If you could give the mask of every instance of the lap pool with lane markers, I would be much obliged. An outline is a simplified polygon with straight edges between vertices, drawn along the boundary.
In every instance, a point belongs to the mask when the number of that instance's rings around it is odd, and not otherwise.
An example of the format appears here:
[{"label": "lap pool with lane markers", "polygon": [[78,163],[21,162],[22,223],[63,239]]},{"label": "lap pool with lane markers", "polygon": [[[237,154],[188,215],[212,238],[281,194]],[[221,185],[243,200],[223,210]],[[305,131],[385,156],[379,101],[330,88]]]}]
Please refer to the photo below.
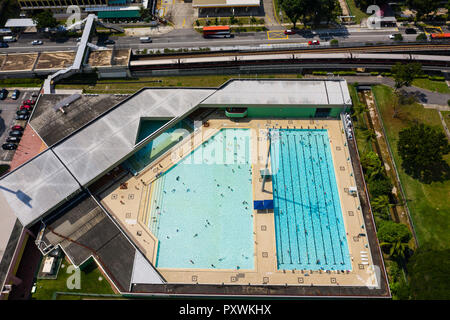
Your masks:
[{"label": "lap pool with lane markers", "polygon": [[274,212],[277,259],[278,269],[293,270],[351,270],[351,265],[346,234],[336,181],[328,134],[327,130],[272,129],[270,133],[270,152],[273,177]]}]

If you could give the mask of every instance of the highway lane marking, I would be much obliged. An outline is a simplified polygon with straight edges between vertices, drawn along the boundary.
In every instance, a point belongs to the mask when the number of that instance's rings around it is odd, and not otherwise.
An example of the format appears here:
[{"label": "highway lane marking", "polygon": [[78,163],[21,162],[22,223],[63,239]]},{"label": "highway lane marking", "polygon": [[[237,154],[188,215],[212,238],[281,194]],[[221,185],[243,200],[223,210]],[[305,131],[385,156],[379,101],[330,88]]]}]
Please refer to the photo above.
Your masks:
[{"label": "highway lane marking", "polygon": [[182,27],[184,27],[186,22],[186,21],[185,17],[183,20]]},{"label": "highway lane marking", "polygon": [[269,16],[266,14],[266,16],[269,21],[269,23],[273,23],[272,22]]}]

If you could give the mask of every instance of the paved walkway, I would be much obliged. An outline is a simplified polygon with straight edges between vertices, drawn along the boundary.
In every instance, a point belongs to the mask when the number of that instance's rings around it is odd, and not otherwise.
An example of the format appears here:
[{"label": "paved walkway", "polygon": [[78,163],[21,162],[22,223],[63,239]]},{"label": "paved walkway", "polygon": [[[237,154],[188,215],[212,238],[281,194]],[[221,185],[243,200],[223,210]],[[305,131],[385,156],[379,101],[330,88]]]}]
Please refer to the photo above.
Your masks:
[{"label": "paved walkway", "polygon": [[265,26],[270,30],[284,30],[284,28],[280,23],[278,19],[275,14],[273,2],[275,0],[263,0],[264,9],[265,15],[264,19],[265,21]]}]

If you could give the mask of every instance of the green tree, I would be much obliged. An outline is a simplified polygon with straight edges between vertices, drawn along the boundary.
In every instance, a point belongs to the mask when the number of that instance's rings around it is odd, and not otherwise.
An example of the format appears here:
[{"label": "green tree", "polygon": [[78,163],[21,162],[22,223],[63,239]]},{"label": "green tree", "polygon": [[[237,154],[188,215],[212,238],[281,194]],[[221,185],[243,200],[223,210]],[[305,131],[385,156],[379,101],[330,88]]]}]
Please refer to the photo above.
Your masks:
[{"label": "green tree", "polygon": [[362,131],[362,135],[366,143],[364,147],[363,152],[364,153],[368,145],[371,145],[375,140],[376,142],[376,135],[374,131],[375,130],[369,129]]},{"label": "green tree", "polygon": [[411,234],[407,226],[400,223],[396,223],[392,221],[384,221],[378,230],[377,235],[380,242],[381,247],[389,252],[389,256],[394,259],[398,259],[402,260],[405,258],[405,254],[409,248],[408,243],[411,238]]},{"label": "green tree", "polygon": [[34,23],[36,23],[36,27],[39,29],[44,28],[53,28],[58,26],[58,22],[53,16],[52,12],[50,11],[43,11],[43,12],[36,14],[33,18]]},{"label": "green tree", "polygon": [[409,63],[407,64],[397,63],[391,68],[391,72],[395,82],[395,88],[396,92],[404,86],[410,86],[415,77],[416,77],[422,73],[422,68],[420,63]]},{"label": "green tree", "polygon": [[293,28],[295,29],[296,28],[296,24],[300,17],[305,16],[306,13],[305,0],[282,0],[281,5],[281,7],[286,14],[289,19],[293,24]]},{"label": "green tree", "polygon": [[369,185],[368,185],[370,193],[373,198],[375,198],[382,195],[390,195],[392,191],[393,187],[392,183],[390,181],[387,177],[383,175],[383,176],[378,179],[369,182]]},{"label": "green tree", "polygon": [[390,216],[390,209],[393,205],[391,204],[388,196],[386,195],[381,195],[371,200],[371,206],[374,212],[375,216],[376,216],[384,220],[388,220]]},{"label": "green tree", "polygon": [[420,21],[421,18],[428,18],[429,14],[434,11],[434,15],[435,15],[438,8],[441,7],[441,0],[408,0],[407,3],[411,9],[413,9],[417,11],[416,17],[416,21]]},{"label": "green tree", "polygon": [[429,244],[424,244],[420,247],[419,247],[410,259],[407,265],[407,269],[409,277],[410,292],[412,299],[425,300],[450,300],[450,249],[436,250]]},{"label": "green tree", "polygon": [[397,63],[391,68],[391,72],[395,82],[395,96],[392,102],[394,111],[393,116],[394,118],[398,116],[400,102],[400,89],[405,86],[410,86],[415,78],[422,73],[422,67],[420,63],[409,63],[407,64]]},{"label": "green tree", "polygon": [[364,170],[366,179],[370,181],[384,174],[384,169],[380,159],[376,153],[372,151],[368,151],[370,152],[365,152],[361,157],[361,164]]},{"label": "green tree", "polygon": [[418,124],[411,127],[406,128],[399,132],[398,151],[402,161],[402,167],[408,175],[425,183],[430,183],[433,181],[444,181],[449,179],[449,165],[442,157],[450,152],[450,146],[447,138],[443,131],[439,128],[423,124]]}]

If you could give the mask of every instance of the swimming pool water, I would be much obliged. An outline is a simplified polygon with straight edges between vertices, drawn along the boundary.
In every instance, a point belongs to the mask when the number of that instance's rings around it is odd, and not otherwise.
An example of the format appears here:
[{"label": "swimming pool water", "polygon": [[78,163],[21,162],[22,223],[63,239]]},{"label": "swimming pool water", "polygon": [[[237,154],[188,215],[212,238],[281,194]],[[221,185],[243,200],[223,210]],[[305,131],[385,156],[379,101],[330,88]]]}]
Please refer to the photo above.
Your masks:
[{"label": "swimming pool water", "polygon": [[345,229],[343,221],[327,130],[309,130],[275,129],[270,131],[271,142],[270,147],[271,163],[273,175],[274,199],[274,212],[277,256],[278,269],[297,270],[351,270],[351,265]]},{"label": "swimming pool water", "polygon": [[152,184],[150,218],[147,226],[159,240],[159,245],[156,266],[161,268],[244,269],[254,269],[254,253],[251,168],[249,147],[250,143],[250,131],[246,129],[222,129],[165,173]]},{"label": "swimming pool water", "polygon": [[[166,130],[156,138],[151,140],[142,148],[123,163],[133,174],[135,174],[141,171],[173,145],[177,143],[179,138],[187,135],[194,130],[185,121],[181,121],[172,127]],[[170,120],[145,120],[141,123],[137,139],[137,143],[143,140],[168,122]],[[184,130],[177,130],[182,129]]]}]

